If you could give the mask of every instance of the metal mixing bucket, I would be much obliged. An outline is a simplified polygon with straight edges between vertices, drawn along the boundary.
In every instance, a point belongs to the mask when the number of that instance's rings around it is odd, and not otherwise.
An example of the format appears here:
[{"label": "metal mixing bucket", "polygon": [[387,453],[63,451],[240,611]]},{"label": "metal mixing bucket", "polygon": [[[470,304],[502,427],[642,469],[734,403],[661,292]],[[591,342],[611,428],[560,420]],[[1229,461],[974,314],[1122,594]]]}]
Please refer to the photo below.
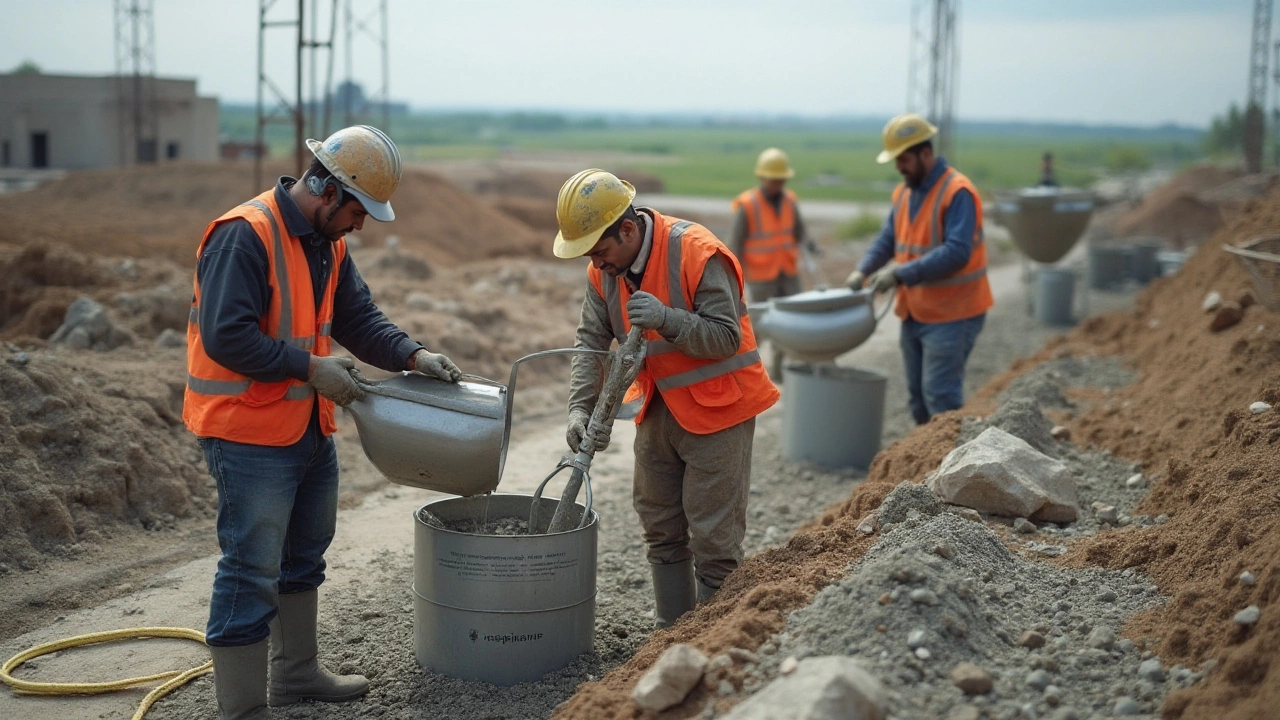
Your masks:
[{"label": "metal mixing bucket", "polygon": [[1014,241],[1025,255],[1033,261],[1049,264],[1057,262],[1069,252],[1079,239],[1088,223],[1096,204],[1091,192],[1056,188],[1034,187],[998,196],[991,208],[991,213],[1000,223],[1008,228]]},{"label": "metal mixing bucket", "polygon": [[[874,331],[879,319],[873,311],[873,292],[869,289],[853,290],[845,288],[810,291],[748,305],[748,311],[757,335],[769,340],[789,357],[798,361],[815,363],[830,362],[840,355],[861,345]],[[891,305],[887,302],[880,318]]]},{"label": "metal mixing bucket", "polygon": [[[452,498],[431,502],[415,513],[414,598],[414,653],[420,665],[443,675],[507,686],[535,680],[592,650],[595,614],[598,515],[579,504],[579,512],[588,514],[581,528],[555,534],[502,536],[473,534],[444,529],[424,521],[421,510],[426,510],[447,524],[461,520],[529,516],[532,500],[529,495],[496,495],[486,497]],[[542,498],[542,513],[549,517],[559,501]]]},{"label": "metal mixing bucket", "polygon": [[546,356],[565,354],[596,354],[611,356],[611,352],[569,348],[543,351],[520,358],[513,364],[507,386],[479,376],[466,375],[459,383],[449,383],[411,372],[380,381],[369,381],[353,370],[353,376],[365,391],[365,397],[344,407],[354,418],[364,452],[376,468],[392,482],[462,496],[479,495],[493,491],[500,483],[508,446],[518,369],[525,362]]}]

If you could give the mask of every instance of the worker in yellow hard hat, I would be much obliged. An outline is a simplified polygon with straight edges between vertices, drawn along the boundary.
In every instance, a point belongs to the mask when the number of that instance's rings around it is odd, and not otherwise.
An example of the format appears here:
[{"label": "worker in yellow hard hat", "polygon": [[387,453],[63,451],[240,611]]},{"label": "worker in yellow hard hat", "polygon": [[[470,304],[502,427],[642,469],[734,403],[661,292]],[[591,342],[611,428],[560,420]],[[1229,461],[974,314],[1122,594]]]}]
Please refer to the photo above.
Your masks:
[{"label": "worker in yellow hard hat", "polygon": [[904,114],[889,120],[882,133],[883,149],[876,158],[880,164],[892,162],[903,179],[893,192],[892,209],[881,231],[846,282],[852,288],[872,287],[878,292],[896,291],[896,313],[902,320],[900,343],[904,358],[910,409],[917,423],[923,424],[936,414],[962,407],[965,364],[994,300],[988,282],[982,206],[978,192],[971,181],[934,152],[932,139],[938,130],[920,115]]},{"label": "worker in yellow hard hat", "polygon": [[[740,194],[732,203],[734,217],[728,244],[730,249],[739,259],[744,269],[750,300],[756,302],[795,294],[801,291],[798,264],[802,250],[813,255],[818,254],[818,246],[806,230],[793,192],[785,187],[795,173],[785,152],[777,148],[768,148],[759,155],[755,169],[758,185]],[[775,349],[771,372],[774,379],[780,379],[783,354]]]},{"label": "worker in yellow hard hat", "polygon": [[363,696],[370,686],[362,675],[334,675],[317,661],[317,588],[325,578],[324,554],[335,533],[339,469],[334,441],[336,405],[346,405],[364,394],[350,373],[354,360],[331,355],[334,342],[363,361],[388,371],[415,371],[455,383],[461,372],[446,356],[423,349],[379,310],[347,251],[344,234],[361,228],[367,217],[386,222],[395,219],[390,200],[401,179],[401,159],[393,142],[375,127],[357,126],[339,130],[324,141],[308,140],[314,159],[302,178],[280,177],[275,187],[225,213],[208,226],[199,247],[188,333],[188,369],[182,418],[199,442],[218,491],[217,535],[222,554],[213,584],[206,638],[213,659],[215,695],[222,720],[269,718],[268,708],[308,700],[340,702]]},{"label": "worker in yellow hard hat", "polygon": [[[561,188],[557,203],[558,234],[552,250],[558,258],[589,258],[588,283],[574,347],[604,350],[625,339],[632,325],[644,328],[648,344],[642,368],[625,400],[638,405],[633,502],[643,526],[654,587],[656,625],[663,628],[713,594],[742,560],[755,417],[776,402],[780,395],[761,363],[749,317],[743,310],[744,279],[737,259],[707,228],[634,205],[635,188],[605,170],[589,169],[572,176]],[[590,356],[577,356],[572,364],[567,442],[575,453],[584,441],[603,380],[601,366]],[[599,451],[608,445],[608,431],[589,439]]]}]

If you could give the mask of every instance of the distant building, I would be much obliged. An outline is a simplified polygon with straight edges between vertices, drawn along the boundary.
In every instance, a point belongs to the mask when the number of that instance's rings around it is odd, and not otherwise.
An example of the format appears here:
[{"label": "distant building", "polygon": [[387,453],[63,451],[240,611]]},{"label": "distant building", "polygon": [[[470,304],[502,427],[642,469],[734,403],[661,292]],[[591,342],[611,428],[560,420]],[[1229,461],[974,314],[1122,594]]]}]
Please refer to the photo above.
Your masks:
[{"label": "distant building", "polygon": [[219,156],[217,99],[197,96],[195,80],[144,78],[142,96],[146,98],[143,127],[141,143],[135,131],[134,77],[53,75],[34,73],[0,74],[0,167],[81,169],[180,160],[216,161]]}]

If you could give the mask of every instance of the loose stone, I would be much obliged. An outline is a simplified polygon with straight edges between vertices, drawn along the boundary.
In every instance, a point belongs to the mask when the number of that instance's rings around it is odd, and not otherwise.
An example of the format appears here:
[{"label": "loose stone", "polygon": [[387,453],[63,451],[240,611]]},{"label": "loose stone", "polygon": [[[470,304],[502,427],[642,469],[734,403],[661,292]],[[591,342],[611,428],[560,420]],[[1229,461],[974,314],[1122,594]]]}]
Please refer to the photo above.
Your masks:
[{"label": "loose stone", "polygon": [[991,692],[993,685],[993,680],[989,673],[971,663],[960,663],[951,671],[950,676],[953,684],[967,695],[981,695]]},{"label": "loose stone", "polygon": [[1036,524],[1024,518],[1016,518],[1013,524],[1014,531],[1019,533],[1026,534],[1035,533],[1038,529]]},{"label": "loose stone", "polygon": [[1141,679],[1154,683],[1163,683],[1166,677],[1159,658],[1150,658],[1142,662],[1139,667],[1138,674]]},{"label": "loose stone", "polygon": [[1250,605],[1236,614],[1233,619],[1236,624],[1247,627],[1256,624],[1260,617],[1260,610],[1258,606],[1254,605]]},{"label": "loose stone", "polygon": [[1052,683],[1052,676],[1046,671],[1042,669],[1038,669],[1033,671],[1026,676],[1026,684],[1038,690],[1042,691]]},{"label": "loose stone", "polygon": [[1140,709],[1137,703],[1133,698],[1125,696],[1117,699],[1113,709],[1113,714],[1120,716],[1130,716],[1140,714]]},{"label": "loose stone", "polygon": [[1246,586],[1252,586],[1256,584],[1256,579],[1253,573],[1248,571],[1243,571],[1239,577],[1240,584]]},{"label": "loose stone", "polygon": [[1021,636],[1018,641],[1019,646],[1033,649],[1037,649],[1043,647],[1046,641],[1045,636],[1034,630],[1027,630]]},{"label": "loose stone", "polygon": [[1266,412],[1271,409],[1271,405],[1265,402],[1258,401],[1253,403],[1249,407],[1249,411],[1253,414],[1260,414]]}]

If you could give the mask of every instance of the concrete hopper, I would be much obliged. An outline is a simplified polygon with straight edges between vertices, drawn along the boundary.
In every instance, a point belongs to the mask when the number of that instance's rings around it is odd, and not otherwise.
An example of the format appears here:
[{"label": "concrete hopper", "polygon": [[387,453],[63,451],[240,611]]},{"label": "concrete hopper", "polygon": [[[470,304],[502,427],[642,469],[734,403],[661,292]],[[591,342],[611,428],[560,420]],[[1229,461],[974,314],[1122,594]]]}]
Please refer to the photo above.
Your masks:
[{"label": "concrete hopper", "polygon": [[1089,191],[1055,188],[1035,187],[998,195],[990,210],[992,216],[1001,224],[1008,228],[1016,244],[1029,259],[1041,263],[1054,263],[1064,257],[1078,241],[1088,223],[1096,204],[1094,196]]}]

